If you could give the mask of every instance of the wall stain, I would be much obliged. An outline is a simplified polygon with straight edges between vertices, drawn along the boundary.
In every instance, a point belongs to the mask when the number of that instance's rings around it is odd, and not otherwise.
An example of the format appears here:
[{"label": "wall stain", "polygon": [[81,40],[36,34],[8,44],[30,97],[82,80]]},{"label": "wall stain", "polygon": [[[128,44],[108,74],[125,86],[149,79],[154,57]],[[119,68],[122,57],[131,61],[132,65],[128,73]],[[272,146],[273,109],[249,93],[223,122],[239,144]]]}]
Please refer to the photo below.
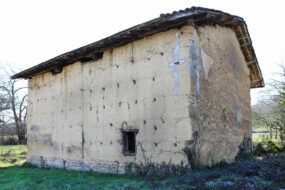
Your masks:
[{"label": "wall stain", "polygon": [[231,62],[233,65],[234,72],[235,78],[236,97],[237,106],[236,117],[236,125],[237,129],[238,127],[242,122],[242,110],[240,105],[239,90],[238,80],[237,71],[237,62],[236,57],[235,50],[232,44],[230,44],[230,50]]},{"label": "wall stain", "polygon": [[193,38],[193,42],[191,42],[189,43],[189,47],[190,61],[188,65],[189,67],[191,77],[196,78],[196,99],[197,103],[196,114],[198,117],[200,113],[200,75],[199,71],[203,68],[202,67],[199,63],[200,54],[199,49],[199,47],[197,41],[197,32],[195,28],[194,27]]},{"label": "wall stain", "polygon": [[203,49],[201,49],[201,56],[204,70],[206,79],[208,79],[208,75],[209,71],[210,68],[213,63],[213,59],[208,55],[207,55]]},{"label": "wall stain", "polygon": [[173,61],[169,63],[168,62],[168,67],[171,68],[171,73],[174,78],[175,78],[174,95],[174,101],[177,102],[178,100],[178,65],[183,63],[186,62],[186,59],[179,59],[180,48],[179,37],[179,31],[177,31],[176,34],[176,43],[173,52]]},{"label": "wall stain", "polygon": [[36,132],[34,131],[39,131],[40,127],[36,125],[33,125],[30,127],[31,131]]}]

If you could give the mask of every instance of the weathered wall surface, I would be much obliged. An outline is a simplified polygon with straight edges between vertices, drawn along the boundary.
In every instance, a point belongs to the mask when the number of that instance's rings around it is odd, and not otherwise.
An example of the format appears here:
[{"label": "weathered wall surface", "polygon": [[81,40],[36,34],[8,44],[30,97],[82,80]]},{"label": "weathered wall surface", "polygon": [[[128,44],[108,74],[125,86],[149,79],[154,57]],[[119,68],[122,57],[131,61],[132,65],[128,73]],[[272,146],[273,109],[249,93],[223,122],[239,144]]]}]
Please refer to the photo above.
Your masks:
[{"label": "weathered wall surface", "polygon": [[[194,131],[198,131],[197,153],[202,163],[208,163],[209,159],[214,162],[223,159],[229,161],[235,156],[244,135],[248,135],[249,129],[250,105],[248,71],[234,34],[230,29],[209,27],[199,28],[196,36],[199,53],[204,57],[198,56],[198,62],[201,66],[199,73],[199,101],[197,105],[197,75],[190,74],[193,57],[190,50],[193,46],[195,29],[189,25],[179,29],[174,29],[145,38],[112,50],[105,51],[102,59],[94,62],[84,63],[77,62],[64,68],[62,72],[56,75],[45,73],[37,76],[29,80],[28,135],[29,152],[28,157],[29,162],[42,166],[44,165],[74,169],[83,169],[103,172],[124,173],[124,163],[132,162],[143,163],[147,161],[158,162],[187,163],[187,157],[182,150],[185,146],[192,146],[194,140],[193,135]],[[137,151],[136,156],[123,156],[122,151],[122,138],[121,129],[137,129]],[[241,115],[242,121],[236,126],[236,117],[238,109],[242,110]],[[197,106],[200,110],[197,116]]]},{"label": "weathered wall surface", "polygon": [[[112,163],[117,161],[121,163],[133,161],[139,163],[148,161],[155,162],[170,161],[178,164],[183,160],[185,164],[187,160],[182,150],[185,140],[192,140],[192,135],[188,107],[188,97],[190,89],[190,81],[188,67],[186,63],[177,66],[178,80],[177,84],[178,88],[178,101],[174,102],[174,95],[175,79],[168,64],[172,62],[174,58],[173,53],[176,46],[176,57],[180,58],[189,59],[188,42],[192,37],[192,27],[184,27],[179,31],[175,29],[143,39],[115,49],[104,52],[103,58],[95,62],[81,64],[79,62],[65,67],[62,73],[55,75],[46,73],[29,80],[29,126],[28,137],[29,151],[28,155],[31,162],[40,162],[40,155],[45,159],[45,163],[61,162],[57,160],[81,160],[85,163],[100,162],[107,162]],[[121,128],[138,129],[137,140],[137,156],[123,156]],[[128,124],[123,126],[123,122]]]},{"label": "weathered wall surface", "polygon": [[[228,162],[232,161],[239,151],[239,147],[245,138],[250,138],[250,120],[251,116],[250,103],[250,88],[249,71],[235,35],[230,29],[215,27],[202,27],[197,30],[197,44],[200,49],[200,56],[199,65],[200,69],[198,69],[199,77],[192,73],[191,82],[191,102],[190,106],[193,131],[198,131],[196,150],[196,158],[199,163],[211,165],[219,161],[224,160]],[[195,47],[192,47],[188,50],[194,52]]]}]

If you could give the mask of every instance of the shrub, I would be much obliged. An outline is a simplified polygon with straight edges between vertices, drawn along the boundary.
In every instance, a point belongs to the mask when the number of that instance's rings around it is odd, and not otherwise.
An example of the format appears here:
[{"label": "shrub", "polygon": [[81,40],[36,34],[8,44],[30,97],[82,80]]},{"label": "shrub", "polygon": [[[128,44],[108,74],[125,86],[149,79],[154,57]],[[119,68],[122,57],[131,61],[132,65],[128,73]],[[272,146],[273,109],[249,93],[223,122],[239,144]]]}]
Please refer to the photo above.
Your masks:
[{"label": "shrub", "polygon": [[269,139],[267,139],[267,140],[261,143],[259,143],[255,146],[253,147],[253,151],[254,155],[259,156],[260,156],[271,153],[272,154],[274,154],[284,151],[280,145],[276,143]]},{"label": "shrub", "polygon": [[264,149],[262,144],[260,143],[257,144],[257,145],[253,147],[253,154],[257,156],[260,156],[266,154],[266,150]]},{"label": "shrub", "polygon": [[5,145],[17,145],[18,144],[18,140],[16,138],[12,137],[7,137],[9,138],[3,139],[1,140],[0,144]]},{"label": "shrub", "polygon": [[38,168],[38,167],[30,163],[26,162],[22,164],[21,167],[22,168]]},{"label": "shrub", "polygon": [[274,143],[273,141],[269,140],[270,141],[266,141],[265,144],[267,148],[267,152],[270,153],[278,153],[280,150],[280,146],[279,148],[278,144]]},{"label": "shrub", "polygon": [[183,163],[180,164],[182,165],[177,165],[170,163],[162,163],[158,164],[149,162],[145,164],[143,164],[129,163],[125,168],[126,174],[130,175],[141,176],[159,176],[163,178],[167,176],[181,175],[191,171],[190,165],[183,165]]}]

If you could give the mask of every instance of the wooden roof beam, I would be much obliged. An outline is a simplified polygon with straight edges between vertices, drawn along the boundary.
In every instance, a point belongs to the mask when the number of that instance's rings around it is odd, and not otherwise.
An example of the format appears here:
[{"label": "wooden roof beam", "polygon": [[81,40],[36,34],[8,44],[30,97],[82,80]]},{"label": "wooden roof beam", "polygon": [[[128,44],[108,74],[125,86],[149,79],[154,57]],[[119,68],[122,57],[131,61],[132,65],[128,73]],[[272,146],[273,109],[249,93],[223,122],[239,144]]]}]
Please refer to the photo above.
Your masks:
[{"label": "wooden roof beam", "polygon": [[249,67],[253,64],[257,64],[257,60],[255,58],[255,60],[247,62],[247,66]]},{"label": "wooden roof beam", "polygon": [[263,79],[260,79],[256,80],[252,80],[251,82],[251,86],[253,86],[258,84],[263,83]]}]

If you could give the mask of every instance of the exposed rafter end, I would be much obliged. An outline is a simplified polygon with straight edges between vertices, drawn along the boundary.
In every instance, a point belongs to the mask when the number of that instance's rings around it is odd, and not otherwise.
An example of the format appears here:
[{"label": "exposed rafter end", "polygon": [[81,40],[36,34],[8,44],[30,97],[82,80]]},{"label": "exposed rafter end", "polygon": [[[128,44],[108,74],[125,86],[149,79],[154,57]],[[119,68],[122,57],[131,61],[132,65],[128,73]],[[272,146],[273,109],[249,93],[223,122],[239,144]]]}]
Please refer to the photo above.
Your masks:
[{"label": "exposed rafter end", "polygon": [[253,64],[257,64],[257,60],[255,58],[255,60],[247,62],[247,67],[249,67]]},{"label": "exposed rafter end", "polygon": [[247,36],[243,36],[243,37],[238,38],[238,40],[244,40],[249,38]]},{"label": "exposed rafter end", "polygon": [[250,46],[253,44],[250,42],[246,42],[248,43],[241,44],[241,47]]},{"label": "exposed rafter end", "polygon": [[55,67],[51,70],[52,74],[57,74],[62,72],[63,68],[64,67],[59,65]]},{"label": "exposed rafter end", "polygon": [[259,79],[257,80],[253,80],[251,81],[251,85],[255,85],[258,84],[263,83],[263,79]]}]

